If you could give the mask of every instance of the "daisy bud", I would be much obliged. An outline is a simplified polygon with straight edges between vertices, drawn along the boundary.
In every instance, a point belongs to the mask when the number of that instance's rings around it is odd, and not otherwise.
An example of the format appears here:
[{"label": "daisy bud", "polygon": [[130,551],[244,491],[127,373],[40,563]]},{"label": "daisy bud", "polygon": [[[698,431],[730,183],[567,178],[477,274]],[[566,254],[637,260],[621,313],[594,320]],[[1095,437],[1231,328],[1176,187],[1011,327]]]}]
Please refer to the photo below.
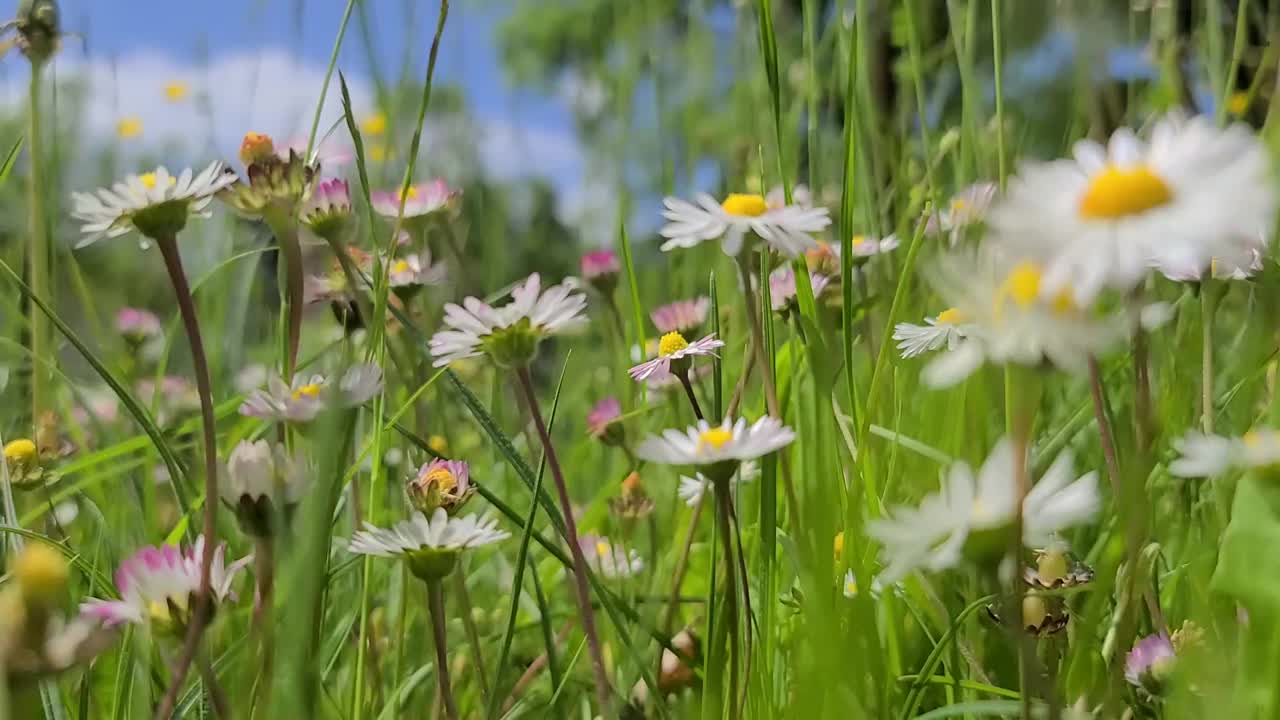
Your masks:
[{"label": "daisy bud", "polygon": [[649,516],[655,508],[655,503],[648,495],[644,488],[639,475],[635,472],[631,472],[621,483],[621,492],[619,496],[609,499],[609,508],[611,512],[625,521],[639,520]]},{"label": "daisy bud", "polygon": [[430,515],[438,508],[442,508],[449,514],[455,513],[474,494],[475,488],[469,484],[469,467],[466,462],[441,459],[435,459],[423,465],[415,477],[408,482],[406,489],[410,502],[414,508],[426,515]]},{"label": "daisy bud", "polygon": [[69,567],[63,555],[45,543],[33,542],[26,545],[13,561],[10,571],[11,575],[17,582],[23,597],[28,605],[50,606],[57,603],[65,590],[69,577]]},{"label": "daisy bud", "polygon": [[327,239],[335,239],[349,220],[351,213],[351,203],[348,182],[338,178],[328,178],[318,182],[303,205],[301,212],[302,222],[316,234]]},{"label": "daisy bud", "polygon": [[17,46],[33,64],[43,63],[56,51],[61,37],[60,24],[60,14],[56,0],[20,0],[16,21],[18,35]]},{"label": "daisy bud", "polygon": [[116,330],[126,341],[130,345],[136,347],[153,338],[161,335],[162,327],[159,318],[153,313],[144,309],[126,307],[118,311],[115,321]]},{"label": "daisy bud", "polygon": [[625,430],[623,425],[620,421],[621,415],[621,406],[617,398],[609,397],[598,402],[589,413],[586,420],[589,434],[606,445],[617,447],[622,446],[625,442]]},{"label": "daisy bud", "polygon": [[580,262],[581,273],[584,279],[603,295],[610,295],[616,287],[619,274],[621,270],[621,263],[616,253],[609,249],[604,249],[587,253],[582,256]]},{"label": "daisy bud", "polygon": [[267,135],[251,131],[245,134],[240,148],[239,155],[241,162],[247,167],[275,157],[274,143],[271,137]]},{"label": "daisy bud", "polygon": [[1129,683],[1150,695],[1157,696],[1162,692],[1164,682],[1172,671],[1177,661],[1177,656],[1169,638],[1161,633],[1148,636],[1138,641],[1127,655],[1125,662],[1125,678]]}]

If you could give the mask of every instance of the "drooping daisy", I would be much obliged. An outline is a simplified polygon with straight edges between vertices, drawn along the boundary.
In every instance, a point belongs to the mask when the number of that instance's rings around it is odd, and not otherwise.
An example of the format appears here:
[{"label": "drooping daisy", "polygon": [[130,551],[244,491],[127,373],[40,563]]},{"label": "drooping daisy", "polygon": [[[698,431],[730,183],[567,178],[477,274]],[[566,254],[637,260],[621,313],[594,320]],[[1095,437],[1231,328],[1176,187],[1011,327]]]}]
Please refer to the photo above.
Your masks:
[{"label": "drooping daisy", "polygon": [[453,515],[475,492],[475,487],[469,483],[469,464],[461,461],[436,458],[422,465],[415,476],[407,482],[406,491],[413,507],[423,514],[429,514],[440,508]]},{"label": "drooping daisy", "polygon": [[673,197],[666,198],[664,216],[669,221],[659,232],[668,240],[661,245],[662,251],[693,247],[704,241],[723,238],[722,248],[727,255],[737,256],[742,250],[749,232],[783,255],[793,258],[816,244],[811,234],[821,231],[830,224],[827,208],[818,207],[805,208],[795,205],[771,208],[763,196],[748,194],[729,194],[721,204],[708,194],[698,194],[695,204]]},{"label": "drooping daisy", "polygon": [[692,299],[673,302],[656,308],[650,312],[650,318],[658,331],[662,333],[679,332],[683,333],[695,331],[701,327],[706,320],[710,305],[710,300],[706,297],[697,297]]},{"label": "drooping daisy", "polygon": [[476,516],[452,517],[442,508],[437,508],[430,517],[415,512],[409,520],[402,521],[390,529],[380,529],[366,522],[365,529],[352,536],[349,549],[352,553],[381,557],[405,559],[414,573],[422,579],[434,581],[446,576],[455,568],[460,551],[486,546],[508,538],[511,534],[497,528],[496,520]]},{"label": "drooping daisy", "polygon": [[430,252],[425,249],[419,253],[411,253],[391,261],[390,274],[390,286],[404,297],[410,295],[425,286],[441,284],[447,276],[447,269],[443,263],[433,263]]},{"label": "drooping daisy", "polygon": [[1182,477],[1214,477],[1235,469],[1266,468],[1280,465],[1280,431],[1265,428],[1248,432],[1239,437],[1229,437],[1191,432],[1175,443],[1175,449],[1180,456],[1169,465],[1170,474]]},{"label": "drooping daisy", "polygon": [[252,441],[244,440],[235,447],[228,458],[223,482],[218,489],[224,501],[234,509],[243,529],[253,535],[268,537],[274,532],[273,521],[276,511],[294,506],[301,500],[310,479],[305,459],[300,452],[289,453],[282,444],[273,445],[265,440]]},{"label": "drooping daisy", "polygon": [[794,432],[775,417],[765,416],[749,425],[743,417],[736,420],[726,418],[717,427],[704,420],[684,430],[669,429],[664,431],[660,437],[651,435],[636,448],[636,455],[642,459],[663,464],[697,466],[713,481],[728,480],[741,462],[757,459],[788,445],[796,438]]},{"label": "drooping daisy", "polygon": [[[183,632],[200,586],[202,560],[205,540],[201,535],[192,547],[184,550],[174,546],[144,547],[122,563],[115,575],[115,583],[122,600],[90,600],[81,605],[82,612],[110,626],[126,623],[151,623],[163,632]],[[214,551],[210,575],[210,589],[218,603],[234,596],[231,589],[237,573],[253,559],[247,556],[229,565],[225,564],[225,545],[219,545]]]},{"label": "drooping daisy", "polygon": [[511,302],[501,308],[495,308],[475,297],[467,297],[461,305],[446,304],[444,322],[450,329],[437,332],[428,343],[435,367],[442,367],[454,361],[487,354],[501,367],[526,367],[536,354],[538,345],[543,338],[580,329],[588,322],[583,313],[586,306],[586,297],[565,284],[550,287],[545,292],[541,291],[539,274],[535,273],[511,292]]},{"label": "drooping daisy", "polygon": [[925,318],[925,325],[917,325],[909,323],[898,323],[895,327],[893,337],[903,358],[911,358],[945,347],[949,350],[954,350],[965,334],[963,316],[956,308],[948,308],[932,318]]},{"label": "drooping daisy", "polygon": [[1197,267],[1202,274],[1215,256],[1231,255],[1235,238],[1251,236],[1274,221],[1277,199],[1265,147],[1244,124],[1218,129],[1210,118],[1172,115],[1156,121],[1149,142],[1141,141],[1130,128],[1117,129],[1106,147],[1086,139],[1075,143],[1072,159],[1024,165],[1010,183],[1008,192],[989,212],[989,224],[1002,244],[1041,263],[1045,269],[1043,296],[1050,299],[1069,287],[1077,304],[1087,304],[1104,286],[1127,291],[1144,277],[1150,264],[1169,261]]},{"label": "drooping daisy", "polygon": [[[937,571],[957,566],[968,548],[973,555],[994,549],[995,553],[1003,553],[1007,543],[997,537],[993,548],[982,547],[991,541],[985,531],[999,531],[1011,526],[1017,512],[1015,460],[1011,444],[1002,438],[975,477],[967,463],[959,462],[948,468],[941,491],[925,497],[917,507],[895,507],[885,518],[873,520],[867,532],[883,544],[882,557],[885,567],[879,578],[882,584],[892,584],[916,569]],[[1096,473],[1089,473],[1073,481],[1072,460],[1070,453],[1063,452],[1022,502],[1023,538],[1025,544],[1037,547],[1047,545],[1053,534],[1090,519],[1099,507]]]},{"label": "drooping daisy", "polygon": [[208,207],[215,194],[235,181],[234,173],[228,172],[219,162],[214,162],[196,175],[188,168],[175,177],[162,166],[152,172],[128,176],[108,189],[101,188],[92,193],[72,192],[73,204],[71,215],[82,222],[81,229],[85,236],[75,247],[83,247],[100,239],[119,237],[137,229],[142,235],[152,238],[172,237],[184,227],[190,217],[210,217]]},{"label": "drooping daisy", "polygon": [[[702,473],[697,473],[692,477],[682,475],[679,479],[678,496],[688,507],[693,507],[699,504],[712,487],[711,480]],[[751,481],[760,475],[758,462],[748,461],[741,464],[731,481],[731,487]]]},{"label": "drooping daisy", "polygon": [[944,387],[960,382],[984,363],[1038,366],[1047,363],[1070,372],[1083,372],[1090,356],[1099,354],[1127,333],[1127,320],[1119,314],[1102,316],[1090,309],[1077,306],[1067,290],[1045,301],[1043,268],[1031,262],[1022,262],[1010,267],[990,253],[953,253],[938,264],[932,279],[940,294],[965,321],[963,335],[955,345],[928,365],[922,374],[925,382],[934,387]]},{"label": "drooping daisy", "polygon": [[[796,302],[797,290],[795,275],[792,266],[781,266],[770,273],[769,278],[771,308],[777,312],[783,312],[792,307]],[[815,273],[810,273],[810,282],[814,298],[820,297],[827,287],[830,281],[826,275]]]},{"label": "drooping daisy", "polygon": [[[403,217],[407,219],[423,217],[454,207],[460,195],[460,191],[450,188],[444,180],[436,179],[410,186],[404,194],[404,208]],[[370,194],[370,202],[375,212],[384,217],[393,219],[397,217],[400,211],[401,193],[400,188],[391,190],[375,191]]]},{"label": "drooping daisy", "polygon": [[589,565],[593,570],[608,579],[619,579],[631,577],[643,571],[645,564],[637,552],[612,543],[607,538],[593,535],[584,535],[578,540]]},{"label": "drooping daisy", "polygon": [[652,377],[664,377],[670,374],[686,371],[693,358],[699,356],[715,356],[714,350],[724,346],[723,342],[715,337],[714,333],[690,343],[678,332],[671,332],[664,335],[660,340],[658,356],[630,368],[629,373],[635,381],[644,381]]}]

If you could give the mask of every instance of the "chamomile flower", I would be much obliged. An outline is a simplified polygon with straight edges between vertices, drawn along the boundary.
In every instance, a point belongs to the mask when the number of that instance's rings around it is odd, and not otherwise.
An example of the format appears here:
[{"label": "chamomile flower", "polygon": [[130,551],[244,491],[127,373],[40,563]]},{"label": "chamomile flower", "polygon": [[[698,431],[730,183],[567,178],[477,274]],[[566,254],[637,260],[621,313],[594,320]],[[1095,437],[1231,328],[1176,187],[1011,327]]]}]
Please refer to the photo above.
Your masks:
[{"label": "chamomile flower", "polygon": [[72,192],[73,206],[71,215],[82,222],[81,232],[86,236],[75,247],[83,247],[100,239],[118,237],[135,230],[150,238],[171,237],[184,227],[190,217],[209,217],[208,207],[215,194],[235,181],[235,174],[227,172],[221,164],[215,161],[198,174],[187,168],[174,177],[162,166],[151,172],[128,176],[108,189],[101,188],[91,193]]},{"label": "chamomile flower", "polygon": [[619,579],[631,577],[643,571],[645,564],[635,549],[628,549],[610,542],[607,538],[593,535],[584,535],[579,538],[579,543],[587,562],[591,569],[608,579]]},{"label": "chamomile flower", "polygon": [[[990,533],[1011,527],[1017,511],[1017,483],[1012,445],[1001,439],[976,476],[967,464],[959,461],[948,468],[941,491],[926,496],[917,507],[898,507],[870,524],[868,533],[883,544],[882,556],[885,566],[878,581],[890,585],[915,570],[937,571],[957,566],[963,557],[1002,553],[1007,545],[999,536],[993,538]],[[1099,508],[1096,473],[1089,473],[1073,481],[1071,454],[1063,452],[1022,502],[1023,543],[1035,547],[1046,545],[1055,533],[1090,519]]]},{"label": "chamomile flower", "polygon": [[446,304],[444,322],[449,329],[437,332],[428,343],[434,366],[441,367],[457,360],[488,354],[498,365],[505,367],[525,367],[532,361],[543,338],[578,330],[586,324],[586,297],[567,284],[560,284],[541,291],[539,274],[535,273],[511,291],[511,302],[498,309],[474,297],[465,298],[462,305]]},{"label": "chamomile flower", "polygon": [[1044,269],[1032,262],[1022,262],[1010,267],[990,254],[953,253],[938,264],[933,280],[939,292],[965,320],[963,335],[957,343],[925,368],[923,378],[930,387],[945,387],[960,382],[984,363],[1037,366],[1046,363],[1070,372],[1084,371],[1089,356],[1098,354],[1124,335],[1129,324],[1119,314],[1103,316],[1075,304],[1070,293],[1064,290],[1046,302],[1044,298]]},{"label": "chamomile flower", "polygon": [[[693,477],[685,476],[680,477],[677,492],[680,499],[689,507],[693,507],[699,504],[712,487],[711,480],[701,473],[696,473]],[[749,482],[759,476],[759,467],[756,461],[748,461],[741,464],[731,481],[731,486]]]},{"label": "chamomile flower", "polygon": [[1206,270],[1214,256],[1230,255],[1236,238],[1248,237],[1275,220],[1276,201],[1266,148],[1246,126],[1238,124],[1218,129],[1209,118],[1171,115],[1156,122],[1146,143],[1125,127],[1115,131],[1106,147],[1086,139],[1075,143],[1072,159],[1024,165],[1010,183],[1007,194],[990,210],[989,223],[1001,243],[1045,266],[1043,296],[1048,299],[1069,288],[1078,304],[1088,303],[1104,286],[1128,291],[1142,279],[1151,263],[1173,262]]},{"label": "chamomile flower", "polygon": [[[461,191],[450,188],[444,180],[437,179],[431,181],[410,185],[403,195],[404,205],[403,217],[407,219],[425,217],[456,206]],[[394,219],[400,214],[401,192],[398,188],[393,190],[373,191],[370,196],[371,205],[375,212],[384,217]]]},{"label": "chamomile flower", "polygon": [[[166,632],[181,632],[187,624],[200,584],[205,539],[200,535],[192,547],[184,550],[171,545],[141,548],[122,563],[116,573],[114,582],[122,600],[90,600],[82,604],[81,612],[110,626],[126,623],[140,624],[149,623]],[[225,564],[225,545],[219,545],[214,551],[210,575],[210,589],[218,602],[234,597],[231,589],[237,573],[253,559],[248,556],[229,565]]]},{"label": "chamomile flower", "polygon": [[[789,265],[780,267],[770,273],[769,278],[771,308],[777,312],[782,312],[793,306],[796,301],[797,289],[795,276],[793,268]],[[820,297],[830,283],[830,279],[826,275],[810,272],[810,282],[814,298]]]},{"label": "chamomile flower", "polygon": [[658,356],[630,368],[629,373],[635,381],[644,381],[652,377],[664,377],[670,374],[686,371],[693,358],[699,356],[715,356],[714,350],[724,346],[723,342],[715,337],[714,333],[690,343],[678,332],[669,332],[660,339]]},{"label": "chamomile flower", "polygon": [[710,300],[706,297],[697,297],[692,299],[676,301],[656,308],[650,312],[650,318],[658,331],[662,333],[695,331],[705,323],[710,306]]},{"label": "chamomile flower", "polygon": [[442,508],[449,514],[456,512],[475,492],[475,487],[469,483],[469,466],[467,462],[437,458],[422,465],[415,476],[408,481],[406,489],[410,501],[414,508],[424,514],[432,513],[438,508]]},{"label": "chamomile flower", "polygon": [[704,420],[684,430],[670,429],[664,431],[661,436],[650,436],[636,448],[636,455],[642,459],[663,464],[694,466],[700,468],[712,480],[729,479],[741,462],[757,459],[785,447],[795,439],[795,433],[775,417],[765,416],[750,424],[743,418],[735,420],[726,417],[717,427]]},{"label": "chamomile flower", "polygon": [[911,358],[945,347],[949,350],[954,350],[965,334],[963,316],[956,308],[947,308],[934,317],[925,318],[925,326],[908,323],[900,323],[895,326],[893,337],[903,358]]},{"label": "chamomile flower", "polygon": [[322,374],[296,375],[290,385],[277,377],[269,379],[267,388],[255,391],[246,398],[239,410],[242,415],[277,421],[310,422],[327,406],[350,408],[362,405],[382,390],[382,372],[376,365],[363,364],[350,367],[339,380],[335,389]]},{"label": "chamomile flower", "polygon": [[425,286],[441,284],[447,276],[447,269],[443,263],[433,263],[430,252],[425,249],[420,252],[408,254],[396,259],[392,260],[389,272],[390,286],[403,296],[408,296]]},{"label": "chamomile flower", "polygon": [[1248,432],[1239,437],[1232,437],[1194,432],[1189,433],[1174,444],[1179,457],[1169,465],[1170,474],[1182,477],[1214,477],[1235,469],[1267,468],[1280,465],[1280,431],[1269,429],[1261,429]]},{"label": "chamomile flower", "polygon": [[764,197],[756,194],[729,194],[721,204],[708,194],[698,194],[696,204],[672,197],[666,198],[664,216],[669,221],[659,232],[668,240],[661,245],[662,251],[693,247],[704,241],[723,238],[722,248],[727,255],[736,256],[744,249],[747,234],[751,233],[785,256],[793,258],[815,245],[812,235],[830,225],[827,208],[817,207],[806,208],[795,205],[771,208]]},{"label": "chamomile flower", "polygon": [[496,520],[476,516],[450,517],[444,508],[437,508],[430,517],[419,513],[387,530],[365,523],[365,529],[353,535],[348,548],[351,553],[380,557],[405,559],[416,576],[425,580],[437,580],[446,576],[455,568],[459,554],[464,550],[479,548],[508,538],[511,534],[497,528]]}]

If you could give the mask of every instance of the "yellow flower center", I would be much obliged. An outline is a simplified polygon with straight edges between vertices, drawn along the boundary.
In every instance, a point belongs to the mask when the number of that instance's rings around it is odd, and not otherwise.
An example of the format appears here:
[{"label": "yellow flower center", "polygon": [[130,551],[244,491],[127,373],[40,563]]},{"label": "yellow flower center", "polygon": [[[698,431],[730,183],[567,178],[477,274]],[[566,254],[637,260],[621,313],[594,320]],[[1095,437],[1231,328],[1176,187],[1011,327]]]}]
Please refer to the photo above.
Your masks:
[{"label": "yellow flower center", "polygon": [[852,237],[851,242],[852,245],[857,246],[862,244],[866,242],[866,236],[860,234]]},{"label": "yellow flower center", "polygon": [[403,260],[397,260],[392,267],[392,273],[404,273],[409,271],[409,265],[407,261]]},{"label": "yellow flower center", "polygon": [[405,198],[412,199],[417,198],[419,193],[416,187],[410,185],[404,193],[397,192],[397,199],[404,200]]},{"label": "yellow flower center", "polygon": [[713,447],[715,449],[721,449],[734,437],[730,431],[718,427],[702,431],[699,435],[700,446],[704,445]]},{"label": "yellow flower center", "polygon": [[662,336],[659,345],[659,355],[664,356],[670,355],[688,347],[688,343],[682,335],[678,332],[673,331]]},{"label": "yellow flower center", "polygon": [[304,397],[317,398],[320,391],[320,385],[312,383],[301,386],[292,392],[292,398],[295,400],[300,400]]},{"label": "yellow flower center", "polygon": [[1121,168],[1109,165],[1093,177],[1079,203],[1078,210],[1081,217],[1092,220],[1113,220],[1142,213],[1169,203],[1173,197],[1173,191],[1162,178],[1145,165],[1131,168]]},{"label": "yellow flower center", "polygon": [[1249,104],[1249,93],[1241,91],[1231,94],[1226,103],[1226,109],[1229,114],[1236,117],[1242,116],[1248,110]]},{"label": "yellow flower center", "polygon": [[117,124],[117,135],[122,139],[130,139],[136,137],[142,133],[143,127],[142,121],[138,117],[133,116],[120,119]]},{"label": "yellow flower center", "polygon": [[443,493],[448,493],[457,487],[457,480],[454,474],[445,467],[438,467],[429,471],[424,479],[424,484],[430,484],[434,483],[439,490]]},{"label": "yellow flower center", "polygon": [[171,102],[178,102],[186,98],[189,92],[189,87],[186,83],[179,81],[171,81],[165,85],[163,89],[166,99]]},{"label": "yellow flower center", "polygon": [[368,148],[368,155],[370,159],[376,162],[384,162],[390,155],[387,145],[380,143],[373,143]]},{"label": "yellow flower center", "polygon": [[950,204],[953,211],[962,211],[967,207],[967,203],[965,199],[957,197],[953,199]]},{"label": "yellow flower center", "polygon": [[61,594],[69,578],[69,568],[64,556],[45,543],[34,542],[27,545],[14,560],[11,572],[26,597],[41,599],[52,599]]},{"label": "yellow flower center", "polygon": [[722,204],[722,210],[731,215],[747,217],[757,217],[765,213],[768,208],[766,201],[763,196],[755,194],[746,194],[732,193],[726,197]]},{"label": "yellow flower center", "polygon": [[640,477],[637,472],[631,472],[622,482],[622,490],[625,495],[630,495],[643,492],[643,489]]},{"label": "yellow flower center", "polygon": [[[997,306],[1002,306],[1006,301],[1011,301],[1020,308],[1028,308],[1039,300],[1043,275],[1036,263],[1024,262],[1014,267],[997,293]],[[1053,298],[1052,309],[1058,313],[1066,313],[1076,308],[1069,290],[1065,288]]]},{"label": "yellow flower center", "polygon": [[441,435],[432,435],[428,440],[428,446],[432,451],[442,455],[448,454],[449,447],[447,439]]},{"label": "yellow flower center", "polygon": [[28,465],[34,463],[37,459],[38,450],[36,444],[31,439],[21,438],[12,441],[6,444],[3,449],[4,458],[10,463],[15,464]]},{"label": "yellow flower center", "polygon": [[857,586],[856,579],[851,576],[846,579],[844,586],[844,593],[847,595],[857,595]]},{"label": "yellow flower center", "polygon": [[842,557],[844,546],[844,534],[842,530],[835,535],[833,543],[833,556],[837,563],[842,559]]},{"label": "yellow flower center", "polygon": [[598,556],[605,559],[610,553],[610,548],[609,544],[603,541],[597,541],[595,544],[595,549]]},{"label": "yellow flower center", "polygon": [[952,307],[946,309],[939,313],[936,319],[936,324],[943,324],[956,325],[963,321],[963,314],[956,308]]},{"label": "yellow flower center", "polygon": [[371,136],[377,136],[381,135],[386,131],[387,121],[386,117],[384,113],[379,112],[366,117],[361,121],[361,132],[366,135]]},{"label": "yellow flower center", "polygon": [[[1263,440],[1263,434],[1258,431],[1248,431],[1242,436],[1242,440],[1245,445],[1252,448],[1256,448],[1260,446]],[[6,449],[6,456],[7,454],[7,447]]]},{"label": "yellow flower center", "polygon": [[[143,185],[149,189],[154,189],[157,184],[157,175],[153,172],[143,173],[139,178]],[[176,182],[176,178],[169,176],[168,185],[173,186]]]}]

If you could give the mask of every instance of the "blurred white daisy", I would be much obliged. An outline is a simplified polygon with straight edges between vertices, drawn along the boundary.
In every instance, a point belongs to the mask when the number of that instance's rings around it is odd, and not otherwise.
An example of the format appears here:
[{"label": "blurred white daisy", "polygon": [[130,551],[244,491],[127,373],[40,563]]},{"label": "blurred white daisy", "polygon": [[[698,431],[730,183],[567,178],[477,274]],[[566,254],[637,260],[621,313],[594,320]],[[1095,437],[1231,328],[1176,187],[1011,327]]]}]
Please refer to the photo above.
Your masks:
[{"label": "blurred white daisy", "polygon": [[1246,433],[1238,438],[1192,432],[1175,442],[1175,449],[1180,456],[1169,465],[1170,474],[1182,477],[1214,477],[1234,469],[1266,468],[1280,464],[1280,431],[1269,429],[1258,429]]},{"label": "blurred white daisy", "polygon": [[643,381],[653,378],[665,377],[673,372],[672,365],[676,366],[675,372],[686,370],[693,357],[702,356],[715,356],[715,350],[724,346],[723,341],[717,339],[713,333],[691,343],[687,342],[679,332],[669,332],[660,339],[658,354],[655,358],[646,361],[630,368],[629,373],[635,381]]},{"label": "blurred white daisy", "polygon": [[[798,184],[792,188],[792,199],[791,206],[807,209],[813,207],[813,194],[806,184]],[[766,205],[771,209],[780,209],[787,206],[784,188],[780,184],[771,188],[765,196]]]},{"label": "blurred white daisy", "polygon": [[406,255],[400,258],[392,260],[389,275],[390,286],[398,291],[415,290],[427,285],[438,285],[446,279],[447,269],[443,263],[433,263],[430,251],[424,250],[419,253]]},{"label": "blurred white daisy", "polygon": [[773,452],[791,443],[795,438],[794,432],[772,416],[765,416],[749,425],[743,417],[734,421],[727,417],[716,427],[704,420],[684,430],[668,429],[659,437],[651,435],[636,448],[636,455],[645,460],[665,464],[709,467],[728,462],[733,463],[755,459]]},{"label": "blurred white daisy", "polygon": [[900,323],[895,326],[893,337],[903,358],[911,358],[945,347],[949,350],[954,350],[965,334],[963,315],[956,308],[948,308],[932,318],[925,318],[925,326],[908,323]]},{"label": "blurred white daisy", "polygon": [[[797,288],[794,270],[790,265],[777,268],[769,274],[770,298],[771,306],[774,311],[781,312],[791,307],[796,300],[797,294]],[[810,282],[814,298],[820,297],[830,283],[830,278],[826,275],[810,272]]]},{"label": "blurred white daisy", "polygon": [[[679,477],[678,495],[687,506],[693,507],[699,504],[703,498],[711,489],[712,485],[711,480],[702,473],[696,473],[694,477],[684,476]],[[754,461],[748,461],[741,464],[731,481],[731,487],[743,483],[747,483],[759,476],[759,464]]]},{"label": "blurred white daisy", "polygon": [[[958,462],[948,467],[941,491],[925,497],[917,507],[896,507],[886,517],[872,521],[867,533],[883,544],[882,559],[886,565],[878,580],[883,584],[892,584],[916,569],[936,571],[956,566],[964,556],[965,547],[972,536],[986,530],[998,530],[1011,525],[1015,517],[1017,490],[1012,446],[1007,439],[1001,439],[976,476],[966,463]],[[1088,473],[1073,481],[1071,453],[1063,452],[1027,495],[1022,505],[1023,543],[1032,547],[1044,547],[1055,533],[1092,518],[1099,506],[1096,473]],[[1004,552],[1004,542],[997,542],[996,553]]]},{"label": "blurred white daisy", "polygon": [[696,204],[674,197],[665,198],[664,217],[669,221],[659,232],[667,240],[661,247],[662,251],[693,247],[704,241],[723,238],[722,249],[727,255],[736,256],[743,248],[747,233],[751,233],[785,256],[793,258],[816,244],[811,235],[830,225],[827,208],[817,207],[784,206],[771,208],[764,197],[756,194],[729,194],[721,204],[708,194],[696,195]]},{"label": "blurred white daisy", "polygon": [[[1242,242],[1235,253],[1228,255],[1219,255],[1211,258],[1208,268],[1208,275],[1214,279],[1223,280],[1246,280],[1263,270],[1263,251],[1266,246],[1265,235],[1258,234],[1252,247]],[[1168,279],[1178,282],[1200,282],[1204,277],[1205,269],[1193,260],[1161,256],[1154,261],[1153,267]]]},{"label": "blurred white daisy", "polygon": [[679,332],[686,332],[698,329],[706,320],[710,305],[710,300],[706,297],[699,297],[687,300],[681,300],[657,307],[650,313],[650,317],[657,330],[662,333]]},{"label": "blurred white daisy", "polygon": [[[403,217],[407,219],[427,216],[455,207],[461,192],[449,187],[445,181],[437,179],[431,181],[410,185],[403,195],[404,206]],[[400,189],[375,191],[370,193],[370,202],[374,211],[384,217],[394,219],[399,215],[402,195]]]},{"label": "blurred white daisy", "polygon": [[1077,304],[1086,304],[1105,286],[1127,291],[1143,278],[1151,264],[1191,265],[1203,273],[1215,256],[1232,256],[1237,239],[1251,236],[1274,221],[1276,201],[1266,148],[1244,124],[1218,129],[1209,118],[1172,115],[1156,121],[1149,142],[1142,141],[1128,128],[1117,129],[1106,147],[1087,139],[1075,143],[1072,159],[1024,165],[1010,183],[1007,194],[990,210],[989,223],[1001,243],[1045,265],[1044,297],[1049,298],[1070,287]]},{"label": "blurred white daisy", "polygon": [[608,579],[619,579],[631,577],[643,571],[645,565],[642,559],[636,551],[611,542],[606,538],[593,535],[583,535],[578,539],[587,563],[591,569]]},{"label": "blurred white daisy", "polygon": [[[864,235],[854,235],[851,239],[851,253],[854,258],[865,258],[891,251],[899,247],[899,241],[896,235],[892,234],[883,238],[876,238]],[[838,260],[842,251],[842,245],[832,244],[830,249]]]},{"label": "blurred white daisy", "polygon": [[224,481],[219,488],[220,493],[225,501],[234,507],[246,502],[251,503],[278,498],[286,504],[295,504],[301,499],[309,478],[305,459],[299,450],[291,453],[281,444],[273,444],[265,440],[250,441],[242,440],[232,451],[227,460]]},{"label": "blurred white daisy", "polygon": [[[163,631],[181,631],[189,619],[187,615],[193,606],[193,596],[199,591],[205,539],[200,535],[192,547],[184,550],[171,545],[141,548],[122,563],[115,575],[116,588],[122,599],[117,601],[92,599],[81,604],[82,613],[109,626],[125,623],[154,623]],[[219,603],[232,595],[231,586],[238,572],[253,559],[250,555],[227,566],[224,559],[225,546],[220,544],[214,551],[210,575],[210,588]]]},{"label": "blurred white daisy", "polygon": [[585,295],[573,292],[571,285],[561,284],[540,292],[540,276],[535,272],[523,283],[512,290],[510,303],[498,309],[474,297],[465,298],[462,306],[451,303],[446,305],[444,322],[450,329],[437,332],[428,343],[435,367],[442,367],[454,361],[487,353],[501,367],[525,367],[532,359],[542,338],[581,329],[588,321],[583,313],[587,303]]},{"label": "blurred white daisy", "polygon": [[923,377],[928,386],[943,387],[960,382],[984,363],[1038,366],[1047,362],[1065,371],[1078,372],[1087,368],[1087,359],[1102,352],[1127,332],[1127,321],[1120,315],[1100,316],[1091,310],[1077,306],[1065,289],[1048,301],[1044,299],[1044,276],[1042,268],[1031,262],[1023,262],[1008,268],[989,253],[976,254],[961,252],[942,258],[932,277],[939,293],[966,322],[960,339],[925,368]]},{"label": "blurred white daisy", "polygon": [[83,222],[81,229],[85,236],[75,247],[83,247],[105,237],[114,238],[136,229],[144,235],[153,238],[175,234],[184,227],[189,217],[209,217],[208,207],[215,193],[236,181],[235,174],[226,170],[221,163],[215,162],[196,175],[189,168],[174,177],[164,167],[139,175],[130,175],[110,188],[100,188],[92,193],[73,192],[72,216]]},{"label": "blurred white daisy", "polygon": [[335,390],[322,374],[296,375],[290,385],[278,377],[271,377],[266,388],[253,391],[241,405],[239,411],[242,415],[277,421],[306,422],[313,420],[326,405],[348,408],[364,405],[382,390],[382,371],[374,364],[359,364],[348,369],[340,379]]},{"label": "blurred white daisy", "polygon": [[930,234],[946,232],[951,234],[951,242],[954,244],[958,238],[958,231],[970,225],[983,221],[996,195],[998,187],[995,183],[986,181],[973,184],[961,190],[948,201],[947,205],[942,211],[930,214],[926,222],[925,231]]}]

